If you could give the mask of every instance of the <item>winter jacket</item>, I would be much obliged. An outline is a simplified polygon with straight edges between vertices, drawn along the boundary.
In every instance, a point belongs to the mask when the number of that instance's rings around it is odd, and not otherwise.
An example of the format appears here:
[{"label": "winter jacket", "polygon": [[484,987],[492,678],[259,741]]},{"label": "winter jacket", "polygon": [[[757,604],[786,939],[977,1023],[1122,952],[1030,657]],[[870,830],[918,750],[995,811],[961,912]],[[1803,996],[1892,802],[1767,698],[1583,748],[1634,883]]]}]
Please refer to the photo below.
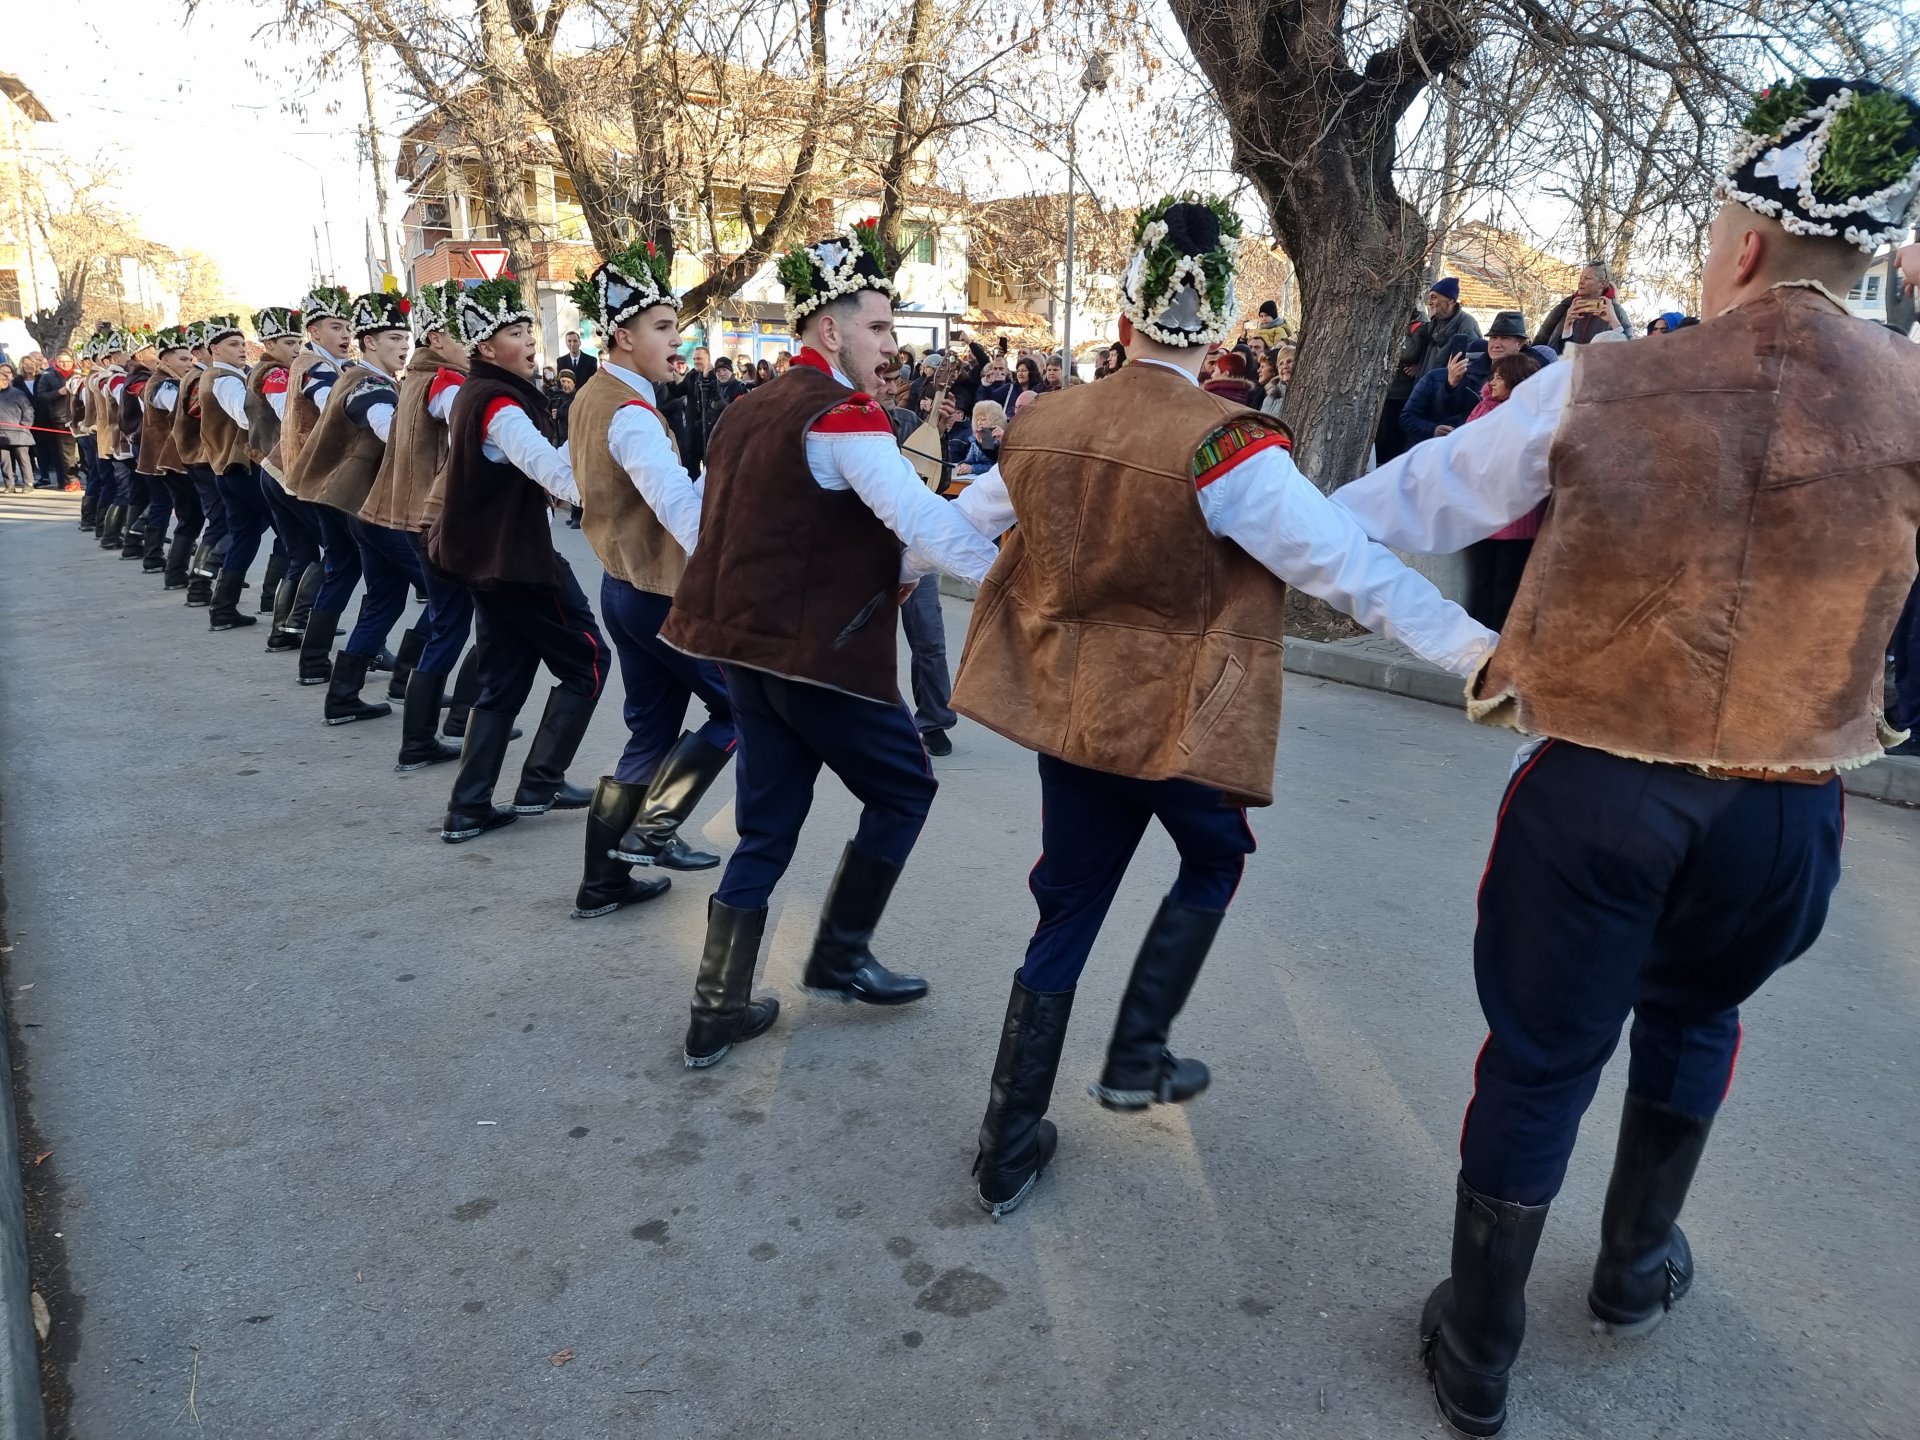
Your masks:
[{"label": "winter jacket", "polygon": [[1466,374],[1458,386],[1449,386],[1445,366],[1422,375],[1400,413],[1400,428],[1411,444],[1433,438],[1437,427],[1443,425],[1457,427],[1464,423],[1478,401],[1492,366],[1483,352],[1471,358]]},{"label": "winter jacket", "polygon": [[[1575,324],[1570,335],[1562,336],[1561,331],[1569,309],[1576,297],[1570,296],[1564,299],[1551,311],[1535,337],[1533,343],[1550,347],[1557,353],[1563,353],[1567,344],[1588,344],[1596,334],[1603,333],[1605,328],[1597,317],[1583,316]],[[1632,336],[1632,331],[1625,312],[1616,300],[1608,296],[1618,327],[1623,335]]]},{"label": "winter jacket", "polygon": [[35,423],[32,399],[22,388],[11,386],[0,391],[0,447],[32,444],[33,436],[30,427]]},{"label": "winter jacket", "polygon": [[47,427],[63,429],[70,428],[72,417],[72,396],[67,388],[74,375],[63,375],[50,367],[36,379],[34,389],[34,406],[37,423]]},{"label": "winter jacket", "polygon": [[1457,340],[1463,342],[1482,338],[1477,320],[1464,309],[1458,309],[1444,320],[1429,319],[1422,328],[1423,349],[1419,363],[1421,378],[1437,369],[1444,371],[1447,360]]}]

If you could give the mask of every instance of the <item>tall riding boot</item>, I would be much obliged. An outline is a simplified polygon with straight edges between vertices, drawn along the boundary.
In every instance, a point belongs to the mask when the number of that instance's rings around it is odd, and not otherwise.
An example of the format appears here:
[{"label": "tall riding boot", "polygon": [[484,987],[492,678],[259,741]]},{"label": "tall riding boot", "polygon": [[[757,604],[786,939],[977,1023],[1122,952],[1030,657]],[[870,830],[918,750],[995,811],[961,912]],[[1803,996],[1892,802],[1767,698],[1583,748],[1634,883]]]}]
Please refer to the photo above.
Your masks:
[{"label": "tall riding boot", "polygon": [[411,676],[402,708],[403,721],[402,740],[396,771],[407,772],[459,759],[460,748],[446,744],[437,737],[440,701],[446,682],[445,674],[415,670]]},{"label": "tall riding boot", "polygon": [[636,818],[617,846],[615,858],[630,864],[646,864],[688,872],[709,869],[721,863],[718,855],[689,848],[677,832],[728,763],[732,752],[707,742],[693,732],[685,732],[656,769]]},{"label": "tall riding boot", "polygon": [[513,823],[517,817],[512,809],[492,804],[492,795],[502,767],[512,728],[512,715],[476,709],[472,711],[440,838],[447,843],[461,843],[493,829]]},{"label": "tall riding boot", "polygon": [[167,527],[164,519],[157,523],[149,523],[143,537],[142,571],[146,573],[164,572],[166,565],[164,554],[167,542]]},{"label": "tall riding boot", "polygon": [[189,572],[194,576],[211,580],[216,575],[215,558],[215,544],[204,539],[195,547]]},{"label": "tall riding boot", "polygon": [[315,561],[310,563],[300,577],[295,589],[288,627],[288,631],[296,636],[304,636],[318,595],[325,582],[325,569],[322,563]]},{"label": "tall riding boot", "polygon": [[122,548],[127,510],[127,506],[116,504],[109,507],[106,513],[105,522],[99,536],[100,549],[117,551]]},{"label": "tall riding boot", "polygon": [[91,530],[95,522],[95,515],[98,503],[96,492],[90,491],[83,496],[81,504],[79,518],[79,528],[83,530]]},{"label": "tall riding boot", "polygon": [[403,632],[388,687],[388,699],[397,702],[403,701],[407,693],[408,680],[424,648],[426,635],[423,629],[416,627]]},{"label": "tall riding boot", "polygon": [[749,998],[768,908],[739,909],[710,898],[708,923],[684,1048],[685,1064],[690,1068],[704,1068],[721,1061],[734,1045],[764,1033],[776,1020],[780,1006],[777,997]]},{"label": "tall riding boot", "polygon": [[1023,1202],[1056,1151],[1057,1128],[1045,1118],[1076,991],[1038,992],[1027,989],[1016,973],[1008,1001],[974,1168],[979,1203],[997,1218],[1014,1210]]},{"label": "tall riding boot", "polygon": [[1198,908],[1165,897],[1138,952],[1120,1007],[1101,1080],[1088,1091],[1108,1109],[1142,1110],[1152,1103],[1179,1103],[1203,1092],[1211,1081],[1207,1067],[1200,1061],[1175,1058],[1165,1046],[1171,1025],[1184,1006],[1225,914]]},{"label": "tall riding boot", "polygon": [[263,576],[258,611],[261,615],[271,614],[276,607],[278,586],[286,573],[288,563],[286,554],[275,551],[270,553]]},{"label": "tall riding boot", "polygon": [[613,912],[622,906],[656,898],[670,889],[670,879],[633,879],[631,865],[613,857],[613,848],[645,798],[645,788],[609,777],[600,777],[587,813],[583,879],[576,896],[573,918],[593,918]]},{"label": "tall riding boot", "polygon": [[360,694],[366,679],[369,657],[343,651],[334,660],[323,710],[325,722],[330,726],[386,717],[392,713],[392,706],[384,702],[370,704],[362,700]]},{"label": "tall riding boot", "polygon": [[1525,1206],[1482,1197],[1462,1180],[1458,1182],[1450,1278],[1439,1285],[1427,1300],[1421,1319],[1423,1357],[1443,1420],[1465,1436],[1496,1436],[1505,1424],[1508,1375],[1521,1347],[1525,1329],[1525,1287],[1550,1205]]},{"label": "tall riding boot", "polygon": [[1690,1248],[1677,1222],[1712,1126],[1712,1118],[1688,1115],[1630,1093],[1626,1098],[1614,1166],[1603,1211],[1601,1246],[1588,1299],[1590,1312],[1616,1336],[1636,1335],[1656,1326],[1691,1287],[1694,1268]]},{"label": "tall riding boot", "polygon": [[295,577],[284,573],[273,593],[272,618],[265,648],[269,653],[298,650],[301,638],[291,630],[291,620],[298,588]]},{"label": "tall riding boot", "polygon": [[121,548],[121,558],[129,560],[141,559],[145,551],[145,511],[130,511],[123,533],[123,542]]},{"label": "tall riding boot", "polygon": [[194,549],[189,566],[189,582],[184,603],[189,606],[209,606],[212,600],[213,578],[212,564],[213,544],[202,540]]},{"label": "tall riding boot", "polygon": [[450,738],[464,737],[469,711],[481,692],[478,668],[479,652],[477,647],[469,647],[456,674],[443,733]]},{"label": "tall riding boot", "polygon": [[900,865],[863,854],[848,843],[824,903],[814,945],[803,972],[803,985],[811,991],[878,1005],[896,1005],[918,1000],[929,992],[925,979],[893,973],[873,956],[869,945],[900,873]]},{"label": "tall riding boot", "polygon": [[238,609],[245,577],[237,572],[223,571],[213,585],[209,615],[210,629],[216,631],[252,626],[257,623],[257,616]]},{"label": "tall riding boot", "polygon": [[516,814],[543,814],[552,809],[585,809],[591,802],[593,792],[568,784],[565,773],[586,733],[598,696],[585,696],[556,685],[550,692],[549,700],[539,726],[532,739],[512,807]]},{"label": "tall riding boot", "polygon": [[189,583],[188,569],[189,555],[193,543],[192,536],[177,530],[168,546],[165,562],[164,585],[165,590],[184,589]]},{"label": "tall riding boot", "polygon": [[331,676],[330,658],[338,614],[315,611],[310,613],[300,649],[298,683],[304,686],[328,683]]}]

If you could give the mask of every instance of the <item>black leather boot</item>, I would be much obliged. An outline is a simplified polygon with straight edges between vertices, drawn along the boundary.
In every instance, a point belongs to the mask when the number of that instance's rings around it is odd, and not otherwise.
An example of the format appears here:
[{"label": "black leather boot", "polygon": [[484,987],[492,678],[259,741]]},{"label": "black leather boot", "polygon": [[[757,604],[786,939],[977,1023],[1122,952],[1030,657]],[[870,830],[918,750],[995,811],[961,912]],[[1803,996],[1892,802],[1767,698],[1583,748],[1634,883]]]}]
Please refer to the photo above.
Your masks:
[{"label": "black leather boot", "polygon": [[1075,992],[1038,992],[1027,989],[1016,973],[1008,1001],[974,1168],[979,1203],[997,1218],[1013,1211],[1026,1199],[1055,1152],[1058,1137],[1054,1125],[1044,1118],[1051,1096]]},{"label": "black leather boot", "polygon": [[869,1005],[904,1005],[927,994],[927,982],[916,975],[897,975],[873,957],[872,941],[900,873],[900,866],[861,853],[850,844],[840,854],[840,866],[827,890],[826,903],[820,907],[820,925],[800,983],[817,994],[862,1001]]},{"label": "black leather boot", "polygon": [[513,809],[492,804],[492,795],[502,767],[512,728],[512,715],[476,709],[471,715],[440,836],[446,843],[461,843],[516,820]]},{"label": "black leather boot", "polygon": [[1638,1335],[1656,1326],[1690,1289],[1695,1268],[1689,1245],[1677,1223],[1712,1125],[1712,1117],[1691,1116],[1631,1094],[1626,1097],[1614,1166],[1603,1212],[1601,1246],[1587,1303],[1600,1325],[1616,1336]]},{"label": "black leather boot", "polygon": [[362,700],[360,694],[366,679],[369,657],[342,651],[334,660],[323,710],[325,721],[330,726],[386,717],[392,713],[392,706],[384,702],[370,704]]},{"label": "black leather boot", "polygon": [[1154,1103],[1180,1103],[1206,1090],[1211,1076],[1203,1062],[1175,1057],[1165,1047],[1171,1024],[1183,1008],[1224,916],[1223,912],[1202,910],[1165,897],[1141,945],[1120,1004],[1104,1070],[1088,1092],[1108,1109],[1142,1110]]},{"label": "black leather boot", "polygon": [[104,525],[100,532],[98,542],[101,549],[115,551],[120,550],[123,543],[127,507],[117,504],[107,508]]},{"label": "black leather boot", "polygon": [[298,683],[304,686],[326,684],[331,676],[330,658],[338,614],[316,611],[310,613],[300,648]]},{"label": "black leather boot", "polygon": [[288,561],[285,553],[271,552],[263,576],[258,608],[258,614],[272,614],[276,607],[278,587],[285,575]]},{"label": "black leather boot", "polygon": [[241,611],[239,607],[244,576],[236,572],[223,571],[213,585],[209,615],[210,629],[218,631],[251,626],[258,622],[255,615]]},{"label": "black leather boot", "polygon": [[443,733],[450,738],[460,738],[464,736],[469,712],[480,691],[478,668],[479,652],[477,646],[468,649],[455,676]]},{"label": "black leather boot", "polygon": [[83,497],[80,509],[78,528],[88,532],[93,529],[95,522],[95,515],[97,507],[97,496],[93,493],[86,493]]},{"label": "black leather boot", "polygon": [[308,565],[295,588],[288,626],[289,631],[297,636],[304,636],[317,596],[325,581],[324,565],[317,561]]},{"label": "black leather boot", "polygon": [[149,524],[143,535],[142,573],[161,573],[166,569],[165,549],[167,542],[166,525],[164,521],[157,524]]},{"label": "black leather boot", "polygon": [[460,759],[460,748],[443,742],[437,735],[440,699],[446,683],[446,675],[415,670],[411,675],[403,705],[402,743],[395,769],[400,772],[408,772]]},{"label": "black leather boot", "polygon": [[552,688],[543,717],[532,739],[512,807],[517,815],[543,814],[552,809],[585,809],[592,801],[592,792],[567,783],[565,773],[584,737],[597,702],[597,696],[585,696],[558,686]]},{"label": "black leather boot", "polygon": [[600,778],[587,813],[583,879],[576,896],[573,918],[593,918],[611,913],[622,906],[654,899],[671,888],[669,878],[639,879],[632,877],[632,866],[613,857],[613,847],[644,799],[645,787],[623,783],[609,776]]},{"label": "black leather boot", "polygon": [[190,575],[211,581],[215,575],[214,543],[203,540],[195,547],[190,565]]},{"label": "black leather boot", "polygon": [[193,542],[192,535],[176,531],[167,549],[164,574],[164,590],[185,589],[189,583],[188,564]]},{"label": "black leather boot", "polygon": [[706,1068],[723,1059],[733,1046],[766,1032],[777,1018],[780,1003],[776,997],[749,998],[768,909],[737,909],[710,898],[708,926],[698,972],[689,1028],[683,1047],[687,1068]]},{"label": "black leather boot", "polygon": [[297,650],[300,646],[300,635],[291,630],[292,613],[298,587],[294,576],[283,575],[274,591],[269,634],[266,643],[266,650],[270,653]]},{"label": "black leather boot", "polygon": [[202,544],[196,551],[195,558],[190,564],[189,577],[184,604],[191,607],[206,607],[212,604],[213,579],[201,572],[202,557],[210,548]]},{"label": "black leather boot", "polygon": [[1506,1423],[1508,1378],[1525,1334],[1525,1287],[1550,1206],[1525,1206],[1482,1197],[1462,1180],[1458,1182],[1450,1277],[1428,1297],[1421,1319],[1423,1355],[1442,1418],[1459,1433],[1475,1437],[1496,1436]]},{"label": "black leather boot", "polygon": [[426,636],[424,631],[416,627],[403,632],[395,663],[388,685],[388,699],[395,702],[403,701],[407,693],[408,677],[412,674],[424,647]]},{"label": "black leather boot", "polygon": [[731,752],[713,745],[690,731],[683,734],[656,770],[631,827],[619,841],[615,858],[631,864],[648,864],[681,872],[711,869],[720,863],[720,855],[692,849],[678,836],[679,829],[731,759]]},{"label": "black leather boot", "polygon": [[130,515],[123,534],[123,542],[121,548],[121,558],[129,560],[141,559],[145,551],[145,537],[144,512]]}]

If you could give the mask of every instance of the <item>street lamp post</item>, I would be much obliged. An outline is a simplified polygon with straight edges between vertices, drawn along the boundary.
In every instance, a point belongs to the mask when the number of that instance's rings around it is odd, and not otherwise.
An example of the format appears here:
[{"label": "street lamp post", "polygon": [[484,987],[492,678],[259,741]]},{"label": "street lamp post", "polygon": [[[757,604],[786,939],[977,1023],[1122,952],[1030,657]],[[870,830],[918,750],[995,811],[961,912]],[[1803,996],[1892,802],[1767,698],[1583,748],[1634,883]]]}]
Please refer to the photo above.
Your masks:
[{"label": "street lamp post", "polygon": [[1063,384],[1075,375],[1072,329],[1076,235],[1075,224],[1077,123],[1086,105],[1096,91],[1104,91],[1110,78],[1111,66],[1106,52],[1096,51],[1087,58],[1080,81],[1082,97],[1068,124],[1067,147],[1068,170],[1064,301],[1062,334],[1063,350]]}]

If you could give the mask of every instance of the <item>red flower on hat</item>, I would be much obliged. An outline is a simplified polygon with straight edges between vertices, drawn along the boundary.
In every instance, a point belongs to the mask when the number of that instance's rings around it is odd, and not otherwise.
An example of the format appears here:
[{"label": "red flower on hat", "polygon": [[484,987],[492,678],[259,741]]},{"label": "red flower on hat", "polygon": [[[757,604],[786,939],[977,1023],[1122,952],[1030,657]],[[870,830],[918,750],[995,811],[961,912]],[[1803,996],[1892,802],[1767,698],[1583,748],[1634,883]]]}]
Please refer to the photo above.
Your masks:
[{"label": "red flower on hat", "polygon": [[398,309],[400,314],[404,316],[410,314],[411,306],[411,302],[407,299],[403,298],[398,301]]},{"label": "red flower on hat", "polygon": [[866,218],[856,223],[859,228],[877,228],[878,216]]},{"label": "red flower on hat", "polygon": [[647,253],[650,257],[657,254],[655,242],[650,240],[646,242]]}]

